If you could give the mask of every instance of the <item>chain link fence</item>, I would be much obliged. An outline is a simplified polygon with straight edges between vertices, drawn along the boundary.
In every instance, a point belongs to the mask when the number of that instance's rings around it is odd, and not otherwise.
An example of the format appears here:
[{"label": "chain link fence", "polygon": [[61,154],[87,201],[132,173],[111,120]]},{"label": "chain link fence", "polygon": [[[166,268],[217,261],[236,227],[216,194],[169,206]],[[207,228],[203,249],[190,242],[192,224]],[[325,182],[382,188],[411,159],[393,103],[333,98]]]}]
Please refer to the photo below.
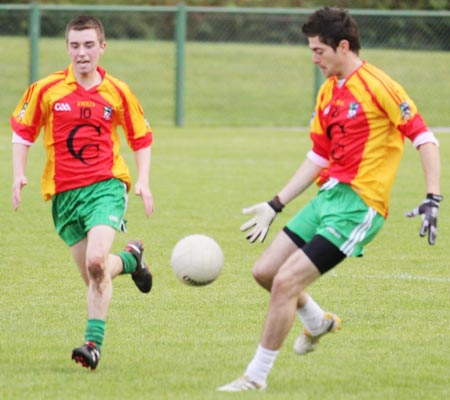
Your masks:
[{"label": "chain link fence", "polygon": [[[200,7],[179,7],[38,6],[37,10],[28,5],[1,5],[0,10],[0,42],[3,55],[0,59],[3,93],[0,104],[6,119],[30,81],[66,67],[69,63],[64,40],[65,27],[69,19],[84,12],[97,16],[103,21],[107,37],[107,48],[101,64],[112,74],[127,82],[139,98],[153,125],[228,126],[308,126],[315,95],[320,78],[312,64],[307,42],[301,33],[301,26],[312,10],[280,9],[247,9]],[[402,84],[416,102],[429,125],[450,127],[450,12],[402,12],[366,10],[349,10],[360,25],[362,47],[361,57],[383,69]],[[39,22],[38,27],[33,26],[33,19]]]}]

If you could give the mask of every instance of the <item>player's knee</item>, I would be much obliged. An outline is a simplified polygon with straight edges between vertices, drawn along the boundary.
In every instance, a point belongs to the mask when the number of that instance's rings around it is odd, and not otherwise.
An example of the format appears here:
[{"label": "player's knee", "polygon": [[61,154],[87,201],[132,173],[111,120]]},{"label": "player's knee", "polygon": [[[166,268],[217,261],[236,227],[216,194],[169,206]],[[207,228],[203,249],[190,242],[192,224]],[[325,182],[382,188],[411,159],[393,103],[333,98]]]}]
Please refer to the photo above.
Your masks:
[{"label": "player's knee", "polygon": [[286,305],[289,301],[289,293],[291,292],[289,288],[289,282],[283,277],[276,275],[273,280],[270,295],[271,293],[271,297],[270,301],[272,305],[277,306],[282,306]]},{"label": "player's knee", "polygon": [[282,276],[279,274],[274,277],[272,284],[272,295],[279,296],[277,295],[282,295],[286,294],[288,290],[291,283],[289,281],[284,275]]},{"label": "player's knee", "polygon": [[290,299],[292,297],[298,297],[299,293],[306,289],[306,285],[304,281],[301,277],[297,276],[287,273],[278,273],[273,279],[271,292],[273,298],[281,300],[281,301]]},{"label": "player's knee", "polygon": [[87,267],[89,274],[90,278],[96,281],[100,281],[103,279],[105,272],[105,262],[104,257],[103,257],[99,255],[95,255],[88,257],[87,263]]},{"label": "player's knee", "polygon": [[258,284],[268,290],[270,290],[272,284],[273,276],[269,269],[265,267],[262,263],[258,262],[256,262],[253,267],[251,272],[253,277]]}]

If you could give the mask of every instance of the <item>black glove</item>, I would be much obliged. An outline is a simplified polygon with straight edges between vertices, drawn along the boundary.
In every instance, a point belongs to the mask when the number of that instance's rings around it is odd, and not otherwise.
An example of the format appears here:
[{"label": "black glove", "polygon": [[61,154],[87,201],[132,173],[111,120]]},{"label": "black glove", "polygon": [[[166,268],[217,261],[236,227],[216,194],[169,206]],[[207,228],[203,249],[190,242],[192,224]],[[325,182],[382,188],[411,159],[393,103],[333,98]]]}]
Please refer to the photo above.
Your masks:
[{"label": "black glove", "polygon": [[420,228],[419,235],[424,238],[428,230],[428,242],[430,245],[434,245],[436,240],[437,234],[437,219],[439,208],[440,203],[443,199],[443,196],[429,193],[426,198],[421,204],[420,206],[406,213],[406,217],[414,217],[418,215],[422,215],[422,224]]}]

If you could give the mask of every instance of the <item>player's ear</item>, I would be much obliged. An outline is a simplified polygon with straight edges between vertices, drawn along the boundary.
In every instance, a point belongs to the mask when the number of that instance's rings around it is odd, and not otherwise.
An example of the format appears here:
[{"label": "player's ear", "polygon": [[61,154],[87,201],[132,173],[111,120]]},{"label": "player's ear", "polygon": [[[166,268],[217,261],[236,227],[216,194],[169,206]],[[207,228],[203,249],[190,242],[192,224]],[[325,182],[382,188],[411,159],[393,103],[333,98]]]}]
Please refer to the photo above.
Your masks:
[{"label": "player's ear", "polygon": [[350,50],[350,44],[348,40],[344,39],[342,39],[339,43],[337,47],[336,51],[340,51],[344,53],[344,54],[349,52]]}]

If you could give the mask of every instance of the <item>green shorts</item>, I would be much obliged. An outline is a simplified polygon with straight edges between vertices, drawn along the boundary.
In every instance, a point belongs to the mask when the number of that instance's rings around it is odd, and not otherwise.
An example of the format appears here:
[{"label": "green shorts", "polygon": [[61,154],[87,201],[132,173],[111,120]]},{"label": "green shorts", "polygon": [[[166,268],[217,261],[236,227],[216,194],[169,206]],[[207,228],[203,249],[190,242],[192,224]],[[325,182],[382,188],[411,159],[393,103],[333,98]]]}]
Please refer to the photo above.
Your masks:
[{"label": "green shorts", "polygon": [[100,225],[108,225],[117,230],[125,231],[125,226],[124,215],[126,210],[128,197],[126,187],[124,183],[117,179],[113,178],[87,186],[71,190],[57,194],[52,198],[52,214],[55,227],[58,234],[70,247],[86,237],[89,230],[95,226]]},{"label": "green shorts", "polygon": [[316,235],[321,235],[331,242],[343,253],[347,256],[361,256],[363,252],[363,246],[370,242],[380,230],[384,224],[385,219],[372,208],[367,206],[349,185],[341,183],[329,185],[325,184],[316,197],[288,222],[287,228],[297,235],[307,243]]}]

